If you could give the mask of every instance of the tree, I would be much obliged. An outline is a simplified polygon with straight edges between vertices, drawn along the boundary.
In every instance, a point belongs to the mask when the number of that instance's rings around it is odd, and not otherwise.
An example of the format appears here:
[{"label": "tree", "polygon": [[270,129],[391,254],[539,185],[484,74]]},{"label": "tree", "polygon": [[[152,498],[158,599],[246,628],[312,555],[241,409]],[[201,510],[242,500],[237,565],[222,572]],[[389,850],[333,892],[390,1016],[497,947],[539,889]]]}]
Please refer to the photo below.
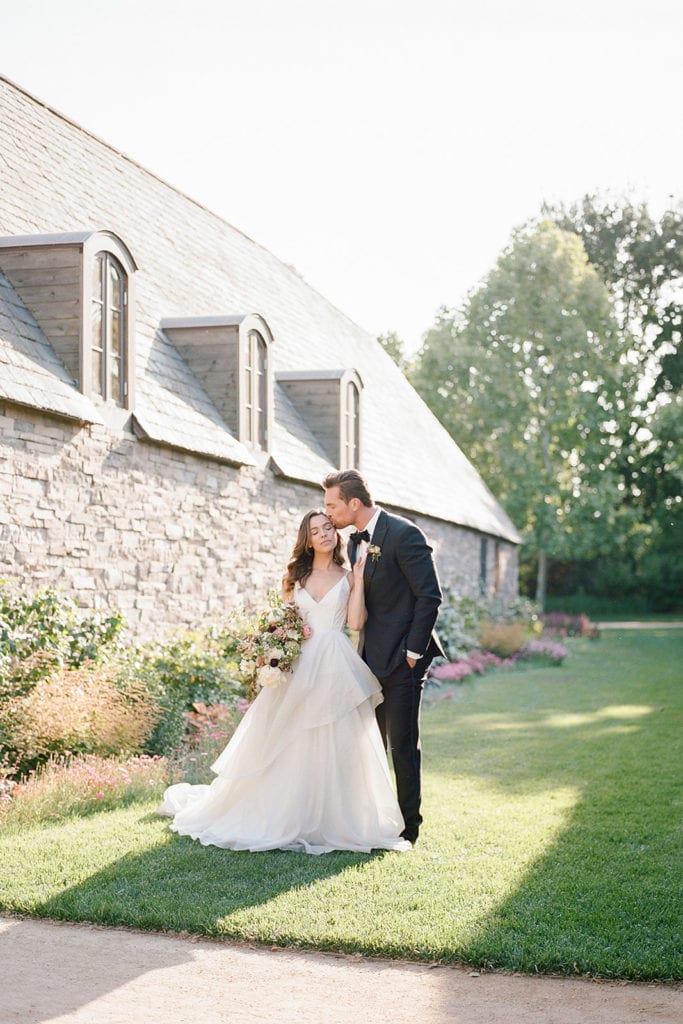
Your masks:
[{"label": "tree", "polygon": [[403,342],[395,331],[390,331],[379,335],[377,339],[384,349],[390,356],[401,370],[405,372],[407,365],[407,361],[405,355],[405,347]]},{"label": "tree", "polygon": [[457,313],[442,308],[411,372],[412,382],[455,440],[465,450],[522,531],[528,551],[538,556],[537,600],[545,602],[547,558],[595,552],[610,544],[612,531],[623,528],[619,515],[619,475],[615,468],[617,434],[628,386],[627,343],[615,319],[607,290],[590,263],[579,238],[546,220],[517,230],[491,273]]},{"label": "tree", "polygon": [[[590,260],[609,289],[622,333],[630,335],[629,363],[636,369],[631,379],[630,416],[622,418],[618,463],[622,478],[622,500],[633,521],[633,532],[626,545],[631,564],[630,582],[634,593],[647,594],[651,607],[680,606],[683,569],[680,550],[681,514],[680,465],[671,457],[681,439],[674,436],[680,410],[683,381],[683,204],[673,204],[657,221],[643,203],[637,205],[624,198],[587,195],[578,203],[543,210],[563,229],[575,232],[582,240]],[[624,548],[600,566],[598,575],[614,584],[615,570],[623,564]]]},{"label": "tree", "polygon": [[679,390],[683,381],[683,301],[683,204],[679,203],[666,210],[659,221],[652,217],[645,203],[635,204],[628,199],[586,194],[580,202],[568,205],[544,206],[543,215],[549,217],[562,229],[577,234],[581,239],[589,259],[613,297],[620,328],[632,337],[632,355],[639,363],[638,382],[646,376],[652,381],[645,398],[652,399],[661,393]]}]

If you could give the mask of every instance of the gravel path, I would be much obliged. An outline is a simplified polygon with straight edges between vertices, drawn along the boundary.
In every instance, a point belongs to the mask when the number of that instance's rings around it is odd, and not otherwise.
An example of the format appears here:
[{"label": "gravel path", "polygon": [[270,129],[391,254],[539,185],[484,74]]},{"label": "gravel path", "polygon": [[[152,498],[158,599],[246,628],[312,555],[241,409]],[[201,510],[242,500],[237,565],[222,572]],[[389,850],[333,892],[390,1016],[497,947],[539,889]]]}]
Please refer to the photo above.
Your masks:
[{"label": "gravel path", "polygon": [[683,989],[682,985],[636,984],[470,972],[466,969],[258,948],[166,935],[0,916],[0,1023],[7,1024],[255,1024],[461,1024],[679,1024],[683,1019]]}]

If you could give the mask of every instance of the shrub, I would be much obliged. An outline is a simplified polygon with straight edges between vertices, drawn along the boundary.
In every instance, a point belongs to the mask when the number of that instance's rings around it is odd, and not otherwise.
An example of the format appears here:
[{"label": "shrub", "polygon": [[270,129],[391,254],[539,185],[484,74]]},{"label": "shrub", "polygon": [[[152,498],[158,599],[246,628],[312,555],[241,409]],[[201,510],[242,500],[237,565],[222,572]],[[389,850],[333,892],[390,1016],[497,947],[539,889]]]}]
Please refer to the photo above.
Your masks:
[{"label": "shrub", "polygon": [[573,614],[555,611],[541,615],[544,631],[561,636],[580,636],[592,638],[596,638],[600,635],[598,628],[585,613]]},{"label": "shrub", "polygon": [[18,769],[24,771],[46,760],[50,755],[83,752],[101,754],[133,753],[140,751],[159,717],[159,709],[143,685],[131,679],[123,689],[118,683],[116,666],[84,666],[80,668],[57,671],[35,683],[30,691],[7,699],[0,706],[0,742],[12,756]]},{"label": "shrub", "polygon": [[43,588],[33,594],[27,594],[8,581],[0,581],[0,698],[28,692],[37,682],[57,669],[78,667],[88,662],[99,662],[111,650],[115,648],[115,641],[123,626],[123,619],[120,613],[83,613],[73,600],[49,588]]},{"label": "shrub", "polygon": [[211,630],[186,634],[169,643],[148,644],[132,650],[120,661],[120,678],[139,682],[148,690],[160,712],[156,725],[145,743],[147,753],[170,754],[179,750],[184,743],[187,724],[186,715],[197,702],[207,705],[223,705],[235,708],[243,697],[245,688],[234,653],[237,642],[227,628],[220,631]]},{"label": "shrub", "polygon": [[[649,609],[656,612],[675,612],[683,609],[683,559],[679,550],[671,550],[667,551],[653,550],[644,558],[640,568],[639,583],[643,590],[647,593]],[[680,541],[681,531],[679,527],[678,533]]]},{"label": "shrub", "polygon": [[445,654],[450,662],[456,662],[478,645],[478,629],[484,606],[481,602],[473,598],[461,595],[456,591],[445,585],[443,589],[443,599],[440,609],[436,629]]},{"label": "shrub", "polygon": [[525,622],[493,622],[487,619],[480,624],[479,638],[480,646],[485,651],[489,651],[503,658],[508,657],[519,650],[527,634],[527,628]]},{"label": "shrub", "polygon": [[0,822],[23,825],[40,821],[57,820],[73,815],[108,809],[152,796],[161,796],[164,788],[175,779],[172,768],[165,759],[143,756],[134,756],[127,759],[99,757],[90,753],[79,757],[64,755],[54,756],[22,782],[14,785],[6,799],[0,802]]},{"label": "shrub", "polygon": [[[528,598],[505,599],[497,595],[488,600],[464,596],[447,586],[443,586],[443,596],[436,629],[449,662],[456,662],[481,645],[504,656],[517,649],[525,637],[541,631],[542,627],[539,618],[537,605]],[[481,629],[495,646],[491,647],[482,641]],[[510,648],[517,633],[521,634],[517,646]],[[515,628],[508,630],[507,625]]]},{"label": "shrub", "polygon": [[522,622],[529,632],[541,632],[542,626],[539,617],[539,609],[538,604],[527,597],[518,597],[512,600],[505,599],[496,594],[486,603],[486,618],[493,622],[500,623]]},{"label": "shrub", "polygon": [[540,638],[535,638],[527,641],[523,644],[520,653],[520,657],[526,660],[531,660],[538,663],[549,665],[560,665],[569,653],[566,647],[558,643],[548,639]]}]

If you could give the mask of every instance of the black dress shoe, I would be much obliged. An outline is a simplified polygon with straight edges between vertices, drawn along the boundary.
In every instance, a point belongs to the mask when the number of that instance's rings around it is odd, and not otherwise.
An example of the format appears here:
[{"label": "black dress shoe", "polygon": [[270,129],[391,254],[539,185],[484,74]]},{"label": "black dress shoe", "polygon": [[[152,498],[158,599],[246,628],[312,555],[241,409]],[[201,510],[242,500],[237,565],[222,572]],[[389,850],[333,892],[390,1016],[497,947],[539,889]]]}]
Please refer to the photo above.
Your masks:
[{"label": "black dress shoe", "polygon": [[401,833],[401,837],[409,841],[413,846],[416,842],[418,837],[418,829],[405,828]]}]

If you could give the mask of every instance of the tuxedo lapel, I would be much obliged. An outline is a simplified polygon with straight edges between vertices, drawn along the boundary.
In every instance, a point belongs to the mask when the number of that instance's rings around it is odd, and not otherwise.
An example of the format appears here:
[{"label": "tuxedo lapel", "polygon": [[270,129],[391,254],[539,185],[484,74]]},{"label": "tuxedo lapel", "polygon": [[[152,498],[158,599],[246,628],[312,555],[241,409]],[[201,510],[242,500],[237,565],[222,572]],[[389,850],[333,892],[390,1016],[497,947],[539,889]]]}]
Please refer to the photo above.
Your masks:
[{"label": "tuxedo lapel", "polygon": [[[389,527],[389,519],[386,513],[381,511],[371,541],[371,545],[379,547],[381,549]],[[380,554],[375,560],[368,554],[364,570],[364,582],[367,590],[371,583],[382,556]]]}]

